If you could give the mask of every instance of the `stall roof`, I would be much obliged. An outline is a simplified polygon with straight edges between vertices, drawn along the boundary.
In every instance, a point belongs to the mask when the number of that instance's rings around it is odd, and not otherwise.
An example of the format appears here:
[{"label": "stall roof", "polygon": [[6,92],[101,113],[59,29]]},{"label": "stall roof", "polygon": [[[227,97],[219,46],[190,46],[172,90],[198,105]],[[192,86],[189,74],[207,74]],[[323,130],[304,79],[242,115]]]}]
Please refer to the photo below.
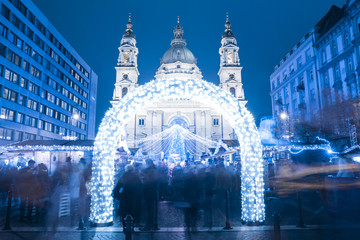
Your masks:
[{"label": "stall roof", "polygon": [[93,151],[94,140],[27,140],[24,141],[0,147],[0,153],[8,152],[25,151]]}]

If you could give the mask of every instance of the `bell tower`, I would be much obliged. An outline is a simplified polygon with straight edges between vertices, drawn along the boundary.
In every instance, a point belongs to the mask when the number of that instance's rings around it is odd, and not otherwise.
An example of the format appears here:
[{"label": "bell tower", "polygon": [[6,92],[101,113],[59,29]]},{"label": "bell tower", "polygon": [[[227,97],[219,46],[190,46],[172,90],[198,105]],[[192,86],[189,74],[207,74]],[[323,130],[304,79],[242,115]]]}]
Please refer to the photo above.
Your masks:
[{"label": "bell tower", "polygon": [[120,42],[119,53],[116,69],[116,80],[115,87],[111,104],[113,104],[123,97],[130,91],[131,91],[138,86],[138,80],[139,72],[137,66],[137,61],[138,49],[136,46],[136,41],[135,36],[132,29],[131,15],[129,13],[129,19],[127,24],[127,28]]},{"label": "bell tower", "polygon": [[227,17],[225,25],[225,32],[222,37],[221,46],[219,50],[220,58],[220,68],[218,73],[220,81],[219,87],[232,94],[236,98],[245,102],[245,98],[244,93],[242,81],[241,74],[242,67],[240,65],[240,61],[238,52],[239,48],[237,45],[237,42],[234,35],[231,30],[231,24],[230,24],[228,15],[227,13]]}]

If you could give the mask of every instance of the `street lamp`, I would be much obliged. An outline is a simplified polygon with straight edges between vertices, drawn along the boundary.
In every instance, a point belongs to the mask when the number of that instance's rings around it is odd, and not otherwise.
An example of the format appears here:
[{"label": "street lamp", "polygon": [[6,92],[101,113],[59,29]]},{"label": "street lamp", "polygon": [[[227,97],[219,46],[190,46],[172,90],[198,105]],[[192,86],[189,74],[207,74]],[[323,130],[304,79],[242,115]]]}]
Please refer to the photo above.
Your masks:
[{"label": "street lamp", "polygon": [[280,114],[280,118],[283,120],[285,120],[289,117],[287,113],[285,112],[283,112]]},{"label": "street lamp", "polygon": [[282,121],[282,125],[284,129],[287,134],[283,135],[283,137],[288,139],[289,142],[290,138],[290,122],[289,115],[285,111],[281,113],[280,114],[280,118]]}]

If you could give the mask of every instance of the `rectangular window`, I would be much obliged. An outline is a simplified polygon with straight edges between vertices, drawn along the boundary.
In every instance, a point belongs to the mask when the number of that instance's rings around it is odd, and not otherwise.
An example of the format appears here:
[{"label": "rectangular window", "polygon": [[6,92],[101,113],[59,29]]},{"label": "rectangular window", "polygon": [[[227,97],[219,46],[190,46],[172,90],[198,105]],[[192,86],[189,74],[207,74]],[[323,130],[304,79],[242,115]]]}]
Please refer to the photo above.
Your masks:
[{"label": "rectangular window", "polygon": [[6,19],[10,20],[10,9],[8,8],[3,4],[2,3],[1,10],[1,15],[3,15]]},{"label": "rectangular window", "polygon": [[213,124],[214,126],[218,126],[219,124],[219,119],[217,118],[213,118]]},{"label": "rectangular window", "polygon": [[25,96],[20,94],[18,100],[18,104],[25,106],[26,104],[26,97]]},{"label": "rectangular window", "polygon": [[27,88],[28,84],[28,80],[22,77],[20,81],[20,86],[23,88]]},{"label": "rectangular window", "polygon": [[302,60],[301,56],[297,58],[297,66],[299,70],[302,66]]},{"label": "rectangular window", "polygon": [[25,125],[33,127],[36,127],[37,125],[37,119],[33,117],[29,116],[25,116]]},{"label": "rectangular window", "polygon": [[8,140],[12,140],[13,130],[4,128],[0,128],[0,139]]},{"label": "rectangular window", "polygon": [[26,54],[30,56],[31,54],[31,47],[27,44],[25,42],[24,46],[24,50],[23,50]]},{"label": "rectangular window", "polygon": [[2,97],[7,100],[14,102],[17,102],[17,92],[11,90],[7,88],[3,88],[3,92]]},{"label": "rectangular window", "polygon": [[35,15],[30,11],[28,11],[28,13],[27,17],[31,23],[35,24]]},{"label": "rectangular window", "polygon": [[31,71],[30,70],[30,63],[25,60],[23,62],[23,70],[25,70],[27,72]]},{"label": "rectangular window", "polygon": [[23,137],[23,132],[17,131],[15,131],[14,137],[14,141],[22,141]]},{"label": "rectangular window", "polygon": [[43,57],[38,53],[34,50],[32,52],[32,58],[42,65],[43,59]]},{"label": "rectangular window", "polygon": [[0,35],[4,37],[4,38],[8,38],[7,37],[8,28],[4,26],[4,25],[0,23]]},{"label": "rectangular window", "polygon": [[8,69],[5,69],[5,77],[4,75],[5,79],[6,79],[16,84],[18,84],[19,79],[19,75],[12,71]]},{"label": "rectangular window", "polygon": [[14,121],[15,113],[14,111],[6,108],[1,108],[1,111],[0,118],[3,119],[11,121]]},{"label": "rectangular window", "polygon": [[29,39],[33,40],[34,38],[34,33],[28,26],[27,29],[26,34]]},{"label": "rectangular window", "polygon": [[33,110],[37,111],[38,107],[38,102],[31,99],[28,99],[27,103],[27,107]]},{"label": "rectangular window", "polygon": [[12,16],[11,20],[12,24],[22,32],[25,33],[25,24],[14,14],[12,14]]},{"label": "rectangular window", "polygon": [[16,122],[19,123],[23,124],[24,122],[24,114],[18,112],[16,118]]},{"label": "rectangular window", "polygon": [[40,48],[44,50],[44,42],[39,36],[35,34],[35,36],[34,40],[35,44],[39,46]]},{"label": "rectangular window", "polygon": [[35,67],[33,66],[31,66],[31,75],[32,75],[37,78],[41,80],[41,71]]},{"label": "rectangular window", "polygon": [[20,67],[21,67],[21,57],[9,49],[8,50],[7,59],[11,62]]},{"label": "rectangular window", "polygon": [[138,119],[139,126],[144,126],[145,124],[145,120],[143,119]]},{"label": "rectangular window", "polygon": [[39,95],[39,91],[40,87],[39,86],[35,84],[30,81],[29,80],[28,89],[28,90],[32,92],[37,95]]}]

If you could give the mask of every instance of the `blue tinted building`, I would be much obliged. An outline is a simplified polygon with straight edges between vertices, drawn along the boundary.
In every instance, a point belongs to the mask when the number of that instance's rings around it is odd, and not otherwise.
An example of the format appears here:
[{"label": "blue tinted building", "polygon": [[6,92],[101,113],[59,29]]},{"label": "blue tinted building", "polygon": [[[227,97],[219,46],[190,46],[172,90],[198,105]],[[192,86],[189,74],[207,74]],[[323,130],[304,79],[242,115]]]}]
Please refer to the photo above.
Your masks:
[{"label": "blue tinted building", "polygon": [[60,139],[64,138],[93,139],[95,135],[95,117],[96,109],[97,75],[33,3],[29,0],[0,0],[0,144],[5,144],[13,142],[31,139]]}]

